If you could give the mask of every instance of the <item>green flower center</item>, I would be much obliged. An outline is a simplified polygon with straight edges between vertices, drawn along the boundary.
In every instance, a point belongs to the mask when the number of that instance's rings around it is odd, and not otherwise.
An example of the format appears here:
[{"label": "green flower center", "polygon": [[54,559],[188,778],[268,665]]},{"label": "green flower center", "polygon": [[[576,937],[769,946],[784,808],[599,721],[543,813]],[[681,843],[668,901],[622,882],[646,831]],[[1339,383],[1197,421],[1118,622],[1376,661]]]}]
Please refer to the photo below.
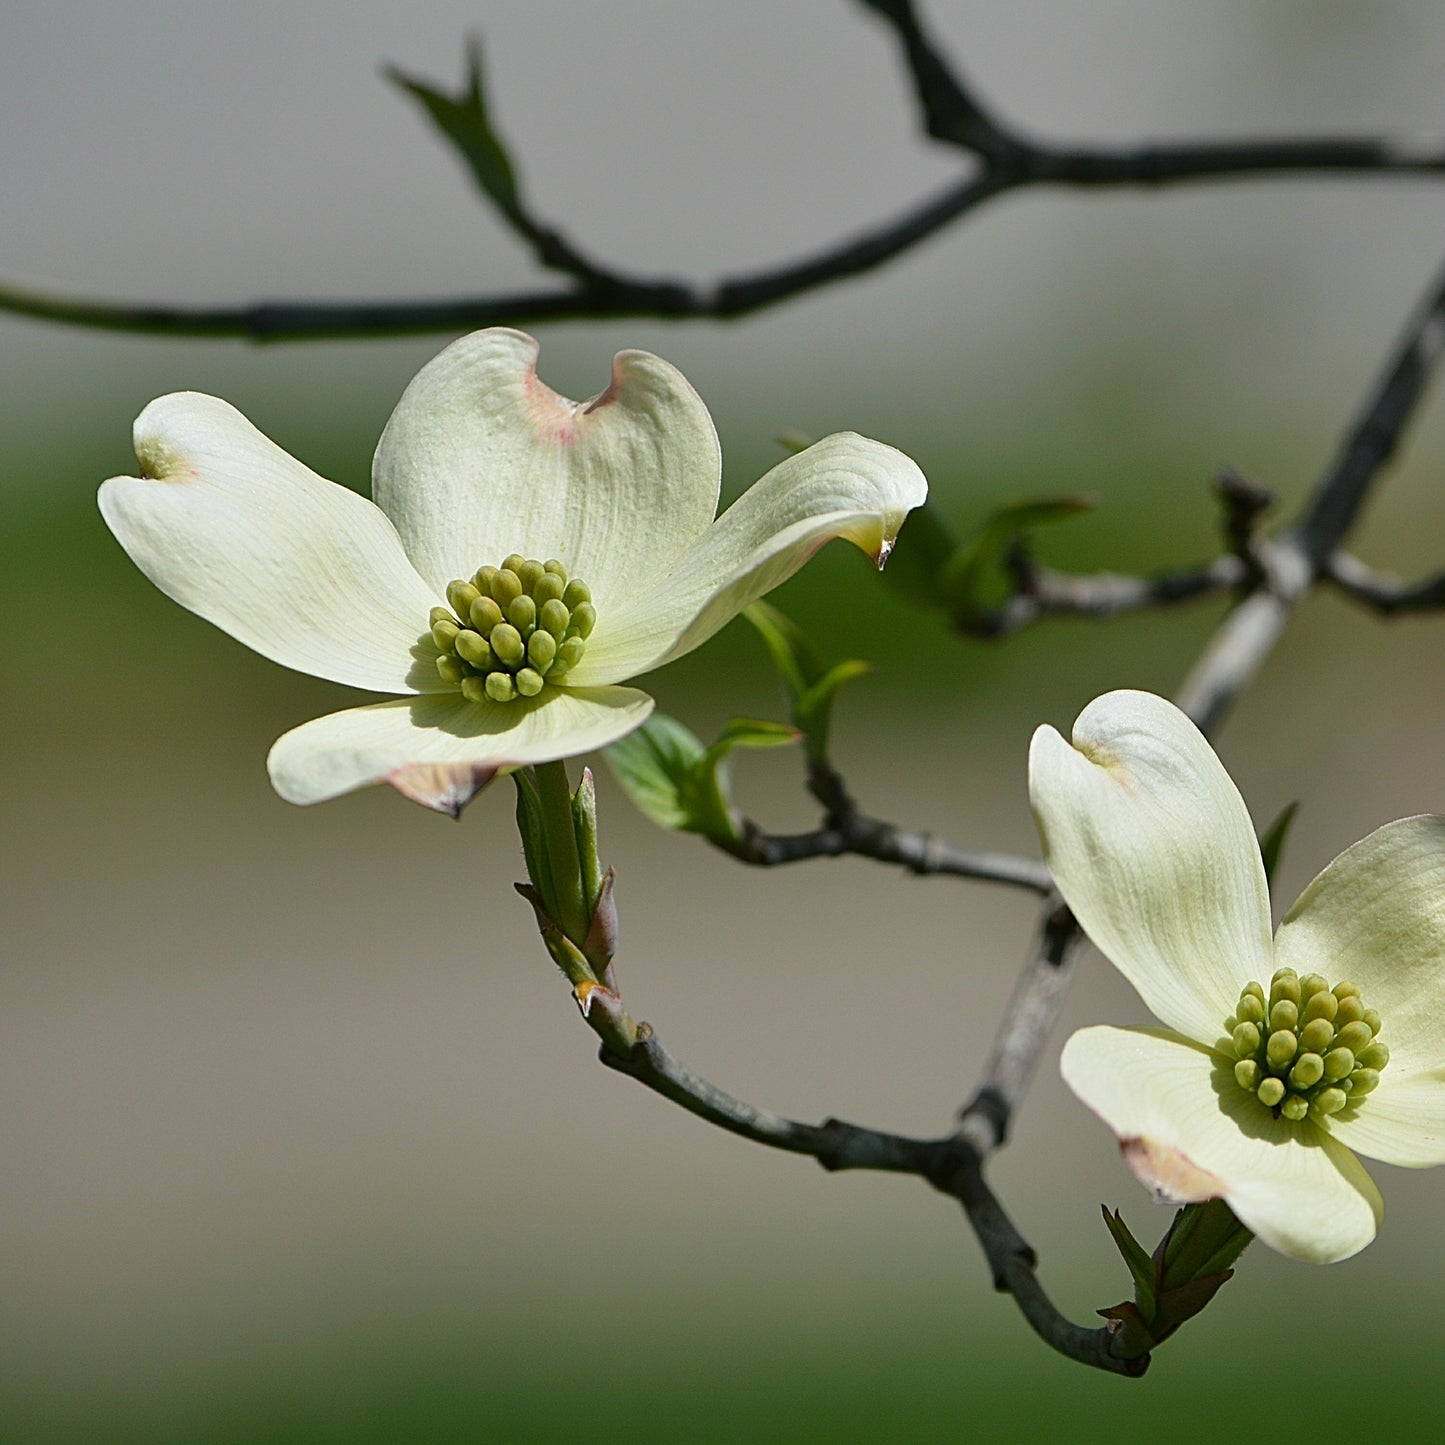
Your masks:
[{"label": "green flower center", "polygon": [[470,581],[453,580],[445,590],[450,606],[431,609],[429,636],[441,653],[436,663],[440,676],[472,701],[505,702],[538,696],[547,685],[557,683],[580,661],[597,618],[588,586],[579,580],[569,580],[564,564],[553,559],[543,563],[512,553],[499,567],[483,566]]},{"label": "green flower center", "polygon": [[1343,981],[1331,988],[1325,978],[1314,973],[1301,977],[1287,967],[1275,972],[1268,989],[1253,981],[1242,990],[1235,1014],[1225,1021],[1230,1037],[1220,1042],[1221,1050],[1235,1059],[1234,1079],[1277,1116],[1299,1121],[1308,1116],[1321,1119],[1359,1105],[1376,1086],[1390,1056],[1388,1047],[1377,1039],[1382,1025],[1379,1013],[1365,1007],[1356,985]]}]

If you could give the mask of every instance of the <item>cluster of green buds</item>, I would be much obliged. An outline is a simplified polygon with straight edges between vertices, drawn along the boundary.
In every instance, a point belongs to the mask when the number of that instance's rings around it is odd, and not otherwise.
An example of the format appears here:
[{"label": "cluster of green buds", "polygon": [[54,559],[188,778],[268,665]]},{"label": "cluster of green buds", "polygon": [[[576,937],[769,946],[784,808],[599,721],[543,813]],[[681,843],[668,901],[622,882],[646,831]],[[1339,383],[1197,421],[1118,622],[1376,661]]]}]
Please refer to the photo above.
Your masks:
[{"label": "cluster of green buds", "polygon": [[430,615],[430,636],[441,654],[436,660],[439,674],[472,701],[506,702],[539,695],[548,682],[559,682],[580,660],[597,619],[589,588],[581,580],[569,580],[565,566],[558,560],[540,562],[512,553],[499,567],[483,566],[470,581],[453,580],[445,591],[450,608],[434,607]]},{"label": "cluster of green buds", "polygon": [[1314,973],[1299,977],[1293,969],[1283,968],[1274,973],[1268,991],[1256,981],[1244,986],[1234,1015],[1225,1022],[1231,1037],[1220,1046],[1235,1057],[1234,1078],[1277,1116],[1297,1121],[1309,1116],[1320,1119],[1358,1105],[1377,1085],[1390,1056],[1388,1047],[1378,1039],[1382,1021],[1377,1011],[1366,1008],[1356,985],[1344,981],[1331,988],[1325,978]]}]

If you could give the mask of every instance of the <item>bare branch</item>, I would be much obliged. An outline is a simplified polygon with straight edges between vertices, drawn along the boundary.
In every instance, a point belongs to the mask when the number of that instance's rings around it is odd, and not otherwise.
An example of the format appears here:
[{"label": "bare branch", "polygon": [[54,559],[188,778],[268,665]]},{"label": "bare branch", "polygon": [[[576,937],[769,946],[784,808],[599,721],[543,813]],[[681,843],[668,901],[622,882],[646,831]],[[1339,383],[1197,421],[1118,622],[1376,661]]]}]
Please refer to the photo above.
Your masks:
[{"label": "bare branch", "polygon": [[[1416,146],[1379,139],[1334,138],[1080,148],[1030,140],[992,114],[951,69],[923,31],[910,0],[861,0],[885,18],[899,36],[929,134],[969,152],[971,171],[937,195],[864,233],[797,261],[711,283],[631,276],[595,261],[556,228],[539,220],[522,204],[504,156],[499,159],[485,114],[476,51],[470,54],[468,81],[454,99],[412,78],[395,75],[468,153],[475,180],[508,224],[545,265],[572,278],[565,290],[373,301],[292,302],[268,300],[234,306],[192,307],[67,296],[13,285],[0,286],[0,311],[66,324],[154,335],[242,338],[257,342],[453,333],[485,325],[634,317],[731,319],[883,265],[997,196],[1030,186],[1059,185],[1075,188],[1147,187],[1266,174],[1440,175],[1445,172],[1445,146]],[[468,106],[476,107],[468,142],[458,140],[458,116]]]},{"label": "bare branch", "polygon": [[1320,575],[1327,558],[1340,546],[1384,467],[1392,455],[1445,346],[1445,271],[1443,267],[1401,334],[1380,379],[1345,438],[1336,459],[1317,484],[1309,502],[1292,532],[1315,578]]},{"label": "bare branch", "polygon": [[636,1048],[625,1059],[603,1046],[599,1060],[710,1123],[768,1147],[809,1155],[830,1171],[869,1169],[919,1176],[961,1204],[988,1261],[996,1290],[1012,1294],[1030,1326],[1045,1342],[1064,1355],[1094,1367],[1132,1377],[1144,1373],[1149,1358],[1122,1359],[1110,1352],[1114,1334],[1107,1326],[1089,1329],[1074,1324],[1057,1311],[1038,1279],[1036,1257],[986,1182],[981,1154],[957,1133],[933,1140],[888,1134],[830,1118],[820,1125],[807,1125],[746,1104],[708,1082],[672,1057],[648,1024],[641,1024]]},{"label": "bare branch", "polygon": [[741,817],[742,841],[734,847],[714,838],[713,842],[739,860],[754,866],[773,867],[809,859],[854,855],[899,865],[918,875],[946,875],[1019,887],[1045,896],[1052,892],[1052,877],[1043,863],[1021,856],[964,848],[945,839],[917,830],[907,829],[862,813],[842,778],[828,763],[814,758],[809,763],[809,789],[826,810],[823,825],[809,832],[789,835],[770,834],[750,818]]},{"label": "bare branch", "polygon": [[1140,577],[1107,572],[1084,575],[1065,574],[1042,566],[1021,550],[1012,560],[1020,589],[996,610],[954,620],[955,630],[970,636],[995,640],[1008,636],[1045,617],[1070,616],[1106,620],[1128,612],[1181,603],[1242,586],[1249,572],[1240,558],[1228,554],[1198,568]]},{"label": "bare branch", "polygon": [[1408,583],[1375,571],[1347,553],[1335,552],[1325,563],[1323,577],[1349,596],[1373,608],[1385,616],[1445,609],[1445,571],[1415,583]]}]

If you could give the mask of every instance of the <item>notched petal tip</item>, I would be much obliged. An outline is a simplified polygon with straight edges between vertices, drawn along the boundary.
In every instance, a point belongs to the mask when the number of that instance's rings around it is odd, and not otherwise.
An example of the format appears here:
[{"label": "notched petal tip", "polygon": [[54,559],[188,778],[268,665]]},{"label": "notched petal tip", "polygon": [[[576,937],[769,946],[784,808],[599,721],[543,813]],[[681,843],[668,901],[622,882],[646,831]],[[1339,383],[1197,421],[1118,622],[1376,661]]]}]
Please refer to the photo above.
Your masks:
[{"label": "notched petal tip", "polygon": [[1225,1196],[1225,1186],[1218,1177],[1201,1168],[1179,1150],[1139,1136],[1120,1139],[1121,1155],[1139,1180],[1161,1202],[1176,1204],[1195,1203]]},{"label": "notched petal tip", "polygon": [[461,763],[457,764],[411,764],[395,770],[383,780],[400,794],[429,809],[459,818],[463,809],[502,769],[502,765]]}]

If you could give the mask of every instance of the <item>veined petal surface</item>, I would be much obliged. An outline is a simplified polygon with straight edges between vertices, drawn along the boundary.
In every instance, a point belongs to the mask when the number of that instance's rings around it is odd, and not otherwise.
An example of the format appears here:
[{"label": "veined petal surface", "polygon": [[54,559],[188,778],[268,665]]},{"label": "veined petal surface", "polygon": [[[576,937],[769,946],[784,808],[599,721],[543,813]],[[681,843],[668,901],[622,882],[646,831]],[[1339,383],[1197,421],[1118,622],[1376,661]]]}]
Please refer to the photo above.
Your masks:
[{"label": "veined petal surface", "polygon": [[1244,983],[1256,978],[1267,985],[1273,968],[1267,885],[1255,833],[1242,798],[1208,743],[1181,710],[1151,694],[1121,690],[1104,695],[1085,708],[1074,726],[1072,747],[1052,727],[1041,727],[1032,738],[1029,766],[1030,796],[1048,864],[1065,899],[1091,940],[1127,977],[1156,1016],[1190,1038],[1211,1045],[1221,1036]]},{"label": "veined petal surface", "polygon": [[1210,1050],[1166,1030],[1093,1027],[1074,1033],[1064,1048],[1060,1068],[1069,1087],[1116,1133],[1126,1158],[1144,1183],[1177,1201],[1222,1197],[1241,1221],[1271,1247],[1298,1259],[1332,1263],[1355,1254],[1373,1239],[1383,1215],[1383,1202],[1372,1180],[1347,1148],[1314,1126],[1273,1119],[1269,1111],[1235,1085],[1228,1063]]},{"label": "veined petal surface", "polygon": [[928,485],[915,462],[894,448],[852,433],[838,433],[783,461],[752,486],[678,558],[670,571],[650,586],[633,591],[622,604],[598,609],[598,625],[571,680],[588,685],[609,682],[644,673],[699,646],[749,604],[791,576],[827,541],[840,537],[855,543],[881,566],[908,511],[924,502]]},{"label": "veined petal surface", "polygon": [[519,332],[500,328],[476,332],[455,342],[424,367],[407,387],[380,440],[373,465],[373,496],[395,524],[418,571],[439,589],[515,552],[542,560],[556,558],[589,585],[600,614],[656,575],[664,573],[714,517],[722,468],[718,440],[707,409],[680,371],[641,350],[617,353],[608,390],[588,402],[576,403],[551,390],[536,376],[537,341]]},{"label": "veined petal surface", "polygon": [[284,799],[300,804],[320,802],[369,784],[381,782],[400,770],[427,764],[464,764],[502,768],[554,760],[601,748],[642,724],[653,708],[653,699],[636,689],[615,688],[549,689],[534,700],[472,702],[455,693],[387,701],[323,716],[285,733],[272,747],[267,763],[274,786]]},{"label": "veined petal surface", "polygon": [[1326,1126],[1333,1137],[1349,1148],[1383,1162],[1405,1167],[1428,1167],[1445,1163],[1445,1066],[1406,1073],[1399,1071],[1393,1058],[1381,1075],[1379,1087],[1365,1099],[1358,1110],[1331,1117]]},{"label": "veined petal surface", "polygon": [[1391,1062],[1382,1076],[1381,1089],[1416,1071],[1445,1064],[1445,816],[1420,816],[1389,823],[1344,851],[1313,880],[1283,920],[1276,938],[1277,964],[1324,975],[1333,984],[1346,979],[1360,987],[1365,1004],[1380,1013],[1383,1025],[1380,1037],[1391,1048]]},{"label": "veined petal surface", "polygon": [[135,450],[145,476],[111,478],[100,488],[99,503],[106,522],[137,565],[167,595],[264,656],[301,672],[372,690],[401,694],[441,688],[431,657],[414,652],[427,628],[429,609],[440,601],[413,568],[391,523],[370,501],[315,474],[276,445],[226,402],[199,393],[175,393],[148,404],[134,425]]}]

